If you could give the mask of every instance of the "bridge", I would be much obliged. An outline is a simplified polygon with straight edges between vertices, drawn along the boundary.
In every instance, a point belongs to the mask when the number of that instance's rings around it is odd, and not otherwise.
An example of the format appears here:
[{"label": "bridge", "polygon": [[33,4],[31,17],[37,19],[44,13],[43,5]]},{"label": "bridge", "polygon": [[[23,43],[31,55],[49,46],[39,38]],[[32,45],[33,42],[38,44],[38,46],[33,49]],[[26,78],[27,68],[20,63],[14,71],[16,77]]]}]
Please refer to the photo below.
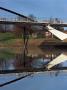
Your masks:
[{"label": "bridge", "polygon": [[[28,26],[29,28],[30,30],[31,28],[31,26],[40,26],[44,27],[42,28],[47,27],[47,30],[50,32],[62,41],[66,41],[67,35],[67,34],[64,33],[59,31],[60,30],[57,30],[51,27],[60,27],[58,26],[63,27],[67,27],[67,23],[55,23],[43,22],[35,21],[28,17],[24,15],[18,13],[14,11],[1,7],[0,8],[1,10],[5,11],[18,16],[22,18],[25,18],[20,20],[16,19],[7,19],[9,18],[5,19],[0,18],[0,24],[6,24],[10,25],[8,24],[18,25],[22,26],[22,29],[24,33],[24,41],[25,43],[26,35],[25,36],[26,32],[29,32],[27,28]],[[45,29],[44,28],[44,30],[45,30]],[[51,30],[50,31],[50,29],[51,29]],[[62,36],[63,36],[63,37],[62,38]]]},{"label": "bridge", "polygon": [[[24,35],[24,39],[26,39],[25,35],[26,37],[25,33],[29,31],[25,28],[28,26],[29,26],[30,29],[31,27],[32,26],[36,26],[34,25],[38,26],[42,26],[43,28],[46,27],[48,28],[46,29],[58,38],[63,41],[64,40],[67,38],[67,34],[64,33],[60,31],[53,28],[51,28],[55,26],[56,27],[60,26],[63,27],[67,27],[67,23],[53,23],[53,24],[46,22],[42,22],[34,21],[30,18],[26,16],[20,14],[14,11],[1,7],[0,8],[0,9],[13,14],[16,15],[20,16],[21,17],[26,19],[24,20],[20,19],[22,20],[12,19],[0,19],[0,24],[8,24],[19,25],[23,26]],[[51,26],[48,26],[49,25]],[[24,41],[25,43],[25,40]]]},{"label": "bridge", "polygon": [[[47,28],[47,30],[57,37],[62,41],[65,41],[63,40],[67,39],[67,34],[64,33],[60,31],[53,28],[54,27],[58,27],[59,26],[63,27],[67,27],[67,23],[53,23],[53,24],[46,22],[37,22],[26,16],[20,14],[14,11],[1,7],[0,8],[0,9],[13,14],[16,15],[20,16],[21,17],[26,19],[24,20],[10,19],[0,19],[0,24],[6,24],[10,25],[11,24],[15,25],[19,25],[23,26],[23,29],[22,29],[24,33],[24,40],[25,48],[27,46],[26,42],[27,44],[27,40],[25,40],[29,38],[26,37],[26,32],[28,32],[28,30],[26,28],[28,25],[30,29],[31,26],[36,26],[34,25],[38,26],[42,26]],[[56,58],[52,60],[52,61],[48,63],[47,68],[47,70],[45,67],[40,69],[41,68],[33,68],[35,69],[31,68],[26,68],[26,67],[22,69],[18,70],[20,69],[12,70],[0,70],[0,74],[16,73],[27,72],[41,72],[39,71],[43,72],[42,71],[44,72],[49,70],[50,72],[53,71],[62,70],[66,70],[67,73],[67,67],[61,67],[51,68],[54,66],[58,64],[67,60],[67,55],[63,54],[60,55]],[[21,77],[7,82],[2,84],[0,84],[0,87],[2,87],[9,84],[17,81],[31,75],[32,74],[34,73],[31,73],[27,75]],[[24,55],[25,57],[25,53],[24,51]]]}]

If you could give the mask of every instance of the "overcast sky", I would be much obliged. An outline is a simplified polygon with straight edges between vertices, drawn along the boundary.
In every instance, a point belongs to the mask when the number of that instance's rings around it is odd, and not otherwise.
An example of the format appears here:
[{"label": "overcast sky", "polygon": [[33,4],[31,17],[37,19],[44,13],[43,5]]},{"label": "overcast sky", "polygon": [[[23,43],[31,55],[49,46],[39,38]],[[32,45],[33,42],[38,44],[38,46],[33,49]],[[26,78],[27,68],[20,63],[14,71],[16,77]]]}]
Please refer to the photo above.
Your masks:
[{"label": "overcast sky", "polygon": [[56,18],[57,17],[62,19],[67,20],[67,0],[0,0],[0,6],[13,10],[14,10],[22,14],[27,15],[32,14],[36,16],[37,17],[42,18],[46,18],[55,17]]}]

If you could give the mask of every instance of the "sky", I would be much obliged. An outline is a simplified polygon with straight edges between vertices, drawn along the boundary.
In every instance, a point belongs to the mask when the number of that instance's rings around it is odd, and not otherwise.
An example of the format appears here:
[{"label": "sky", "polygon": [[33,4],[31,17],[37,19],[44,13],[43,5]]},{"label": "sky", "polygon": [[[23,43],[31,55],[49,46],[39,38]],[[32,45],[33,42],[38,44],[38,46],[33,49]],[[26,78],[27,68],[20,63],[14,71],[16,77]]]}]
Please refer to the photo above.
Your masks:
[{"label": "sky", "polygon": [[52,18],[60,18],[66,21],[67,19],[67,0],[0,0],[0,6],[13,10],[19,13],[23,14],[27,16],[31,14],[32,14],[38,18],[42,18],[40,19],[47,18],[45,19]]}]

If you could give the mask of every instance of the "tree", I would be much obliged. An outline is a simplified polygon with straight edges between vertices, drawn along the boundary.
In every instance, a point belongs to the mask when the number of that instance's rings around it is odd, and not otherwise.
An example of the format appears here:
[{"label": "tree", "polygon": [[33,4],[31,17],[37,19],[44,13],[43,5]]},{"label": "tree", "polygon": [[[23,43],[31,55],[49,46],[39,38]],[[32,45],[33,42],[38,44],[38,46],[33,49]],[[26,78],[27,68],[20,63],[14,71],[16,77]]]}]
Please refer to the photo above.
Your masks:
[{"label": "tree", "polygon": [[34,21],[37,21],[37,18],[32,14],[31,13],[28,17]]}]

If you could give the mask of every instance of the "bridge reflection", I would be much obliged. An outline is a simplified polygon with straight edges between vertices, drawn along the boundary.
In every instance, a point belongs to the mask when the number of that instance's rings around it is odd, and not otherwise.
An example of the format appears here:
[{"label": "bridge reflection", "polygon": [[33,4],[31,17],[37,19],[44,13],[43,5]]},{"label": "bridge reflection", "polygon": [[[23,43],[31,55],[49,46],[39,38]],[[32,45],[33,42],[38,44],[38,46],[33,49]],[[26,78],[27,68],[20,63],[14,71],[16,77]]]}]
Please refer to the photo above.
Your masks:
[{"label": "bridge reflection", "polygon": [[[1,53],[0,58],[0,74],[7,73],[14,73],[29,72],[39,72],[44,71],[42,72],[48,71],[63,70],[67,70],[67,68],[66,64],[60,62],[63,61],[63,62],[67,60],[65,59],[64,59],[65,58],[67,57],[66,53],[67,53],[65,49],[64,51],[60,49],[59,51],[58,49],[52,50],[52,48],[50,52],[48,49],[46,51],[45,49],[43,50],[39,48],[38,48],[34,50],[34,47],[33,49],[31,48],[30,47],[27,53],[25,50],[21,50],[24,52],[18,53],[13,52],[15,53],[13,53],[9,51],[9,52],[3,50],[3,53],[1,49],[0,55]],[[65,56],[63,59],[64,60],[59,61],[59,64],[58,62],[52,66],[53,67],[49,70],[46,68],[50,61],[51,63],[52,61],[53,60],[58,57],[59,57],[61,53],[64,53]]]}]

